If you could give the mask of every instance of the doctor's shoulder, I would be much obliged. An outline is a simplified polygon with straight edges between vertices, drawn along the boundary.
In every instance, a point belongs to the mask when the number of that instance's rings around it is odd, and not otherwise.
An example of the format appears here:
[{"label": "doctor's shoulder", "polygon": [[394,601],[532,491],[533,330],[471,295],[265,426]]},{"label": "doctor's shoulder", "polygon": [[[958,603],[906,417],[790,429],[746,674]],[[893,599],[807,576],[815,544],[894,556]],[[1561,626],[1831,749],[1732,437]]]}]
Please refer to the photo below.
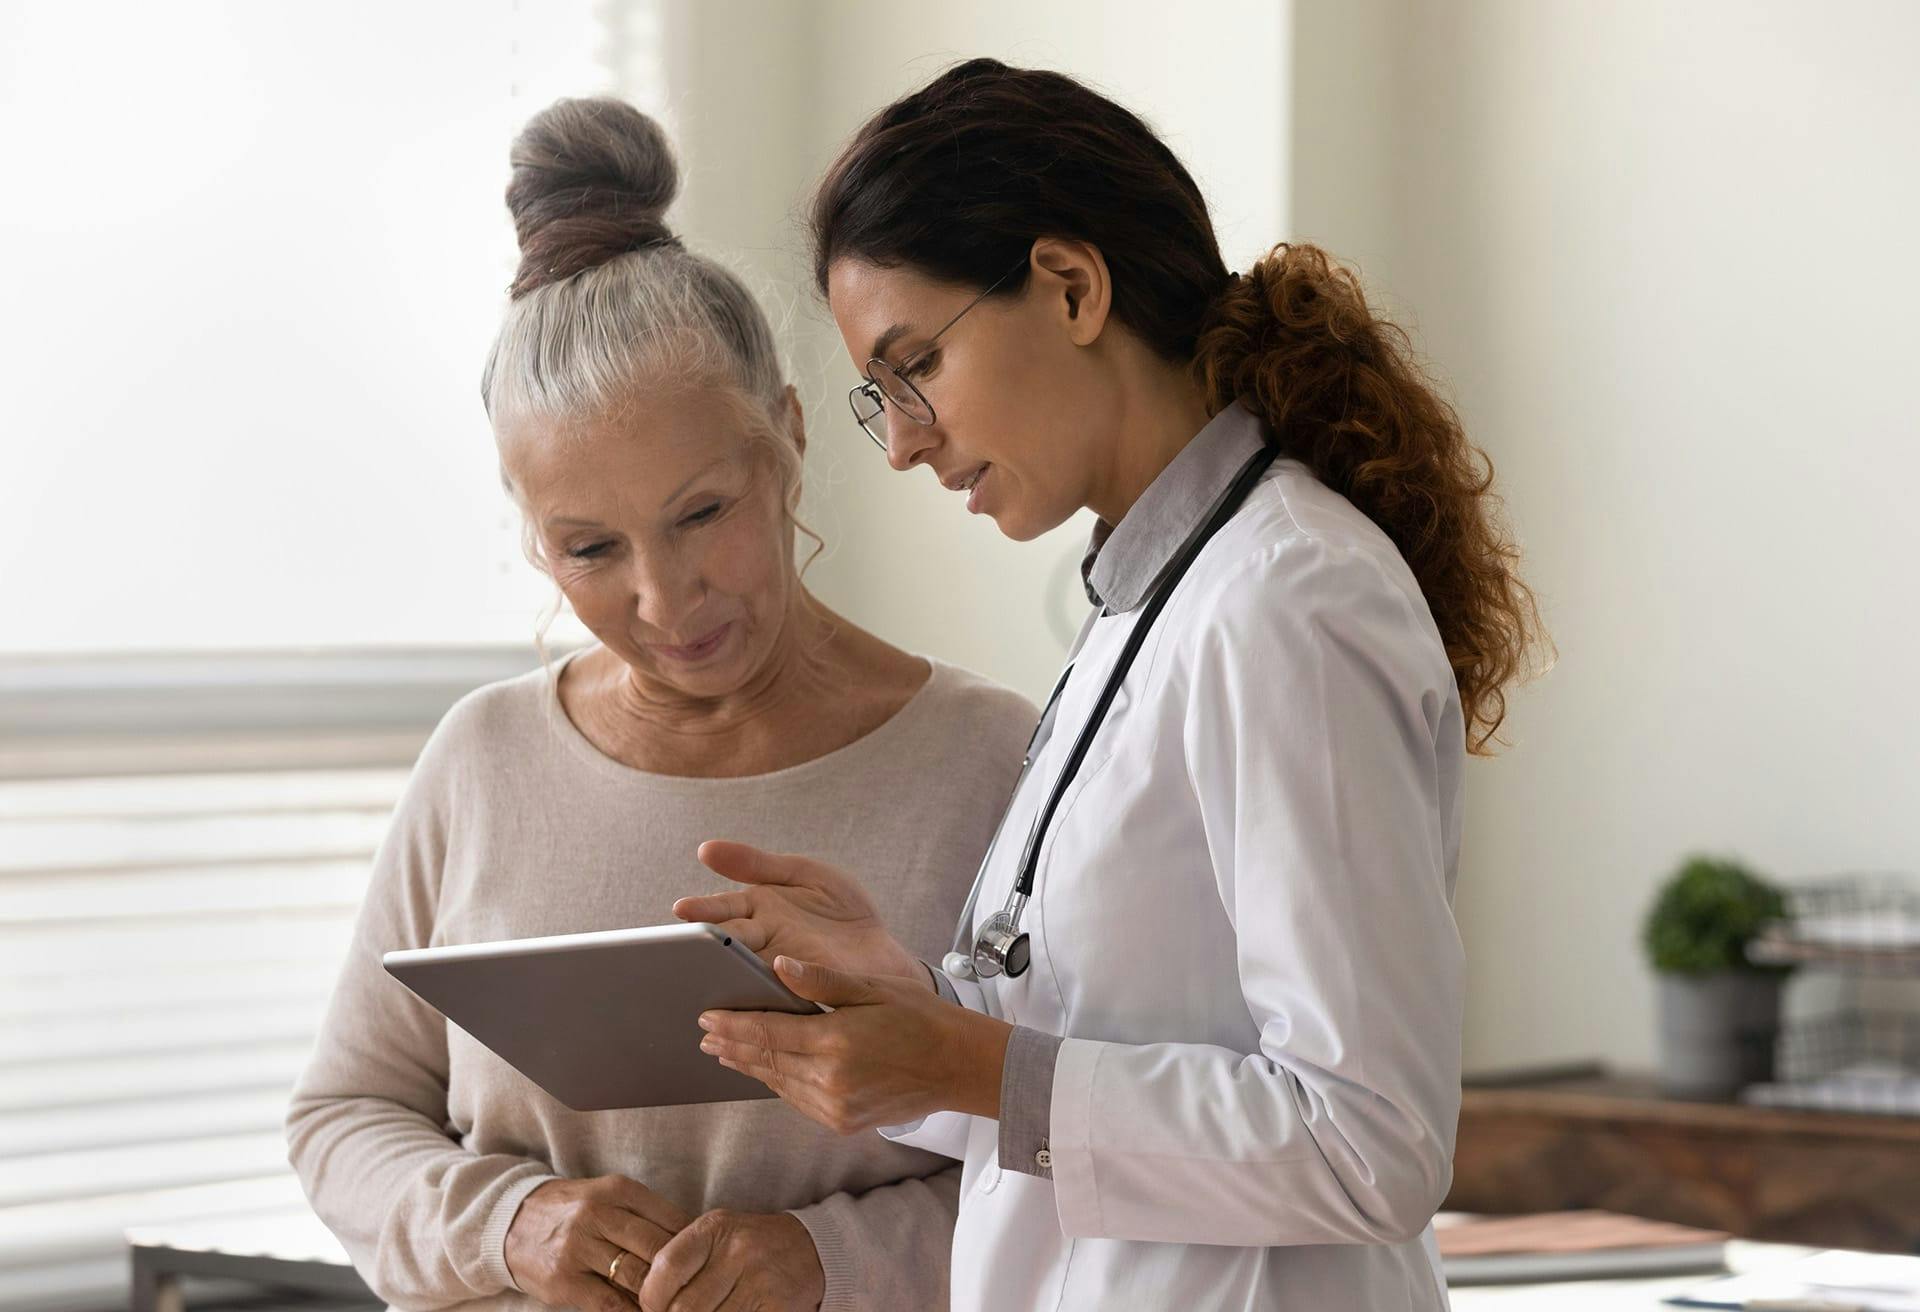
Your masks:
[{"label": "doctor's shoulder", "polygon": [[1283,458],[1262,479],[1245,506],[1196,560],[1194,586],[1178,622],[1188,656],[1199,659],[1201,646],[1231,646],[1233,659],[1257,664],[1317,659],[1311,651],[1330,643],[1352,655],[1370,655],[1394,667],[1395,683],[1431,684],[1436,691],[1452,691],[1454,678],[1440,633],[1414,573],[1385,531],[1337,491],[1326,486],[1298,461]]}]

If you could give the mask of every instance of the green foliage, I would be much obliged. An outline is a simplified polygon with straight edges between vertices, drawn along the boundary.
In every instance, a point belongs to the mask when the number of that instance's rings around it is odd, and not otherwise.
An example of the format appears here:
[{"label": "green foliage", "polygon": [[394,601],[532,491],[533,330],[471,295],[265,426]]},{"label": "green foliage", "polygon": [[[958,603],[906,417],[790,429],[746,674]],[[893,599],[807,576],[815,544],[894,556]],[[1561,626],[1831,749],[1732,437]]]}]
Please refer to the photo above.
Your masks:
[{"label": "green foliage", "polygon": [[1663,886],[1644,922],[1641,938],[1656,971],[1697,974],[1726,970],[1762,970],[1747,961],[1744,948],[1766,922],[1786,915],[1783,893],[1736,861],[1695,855],[1687,858]]}]

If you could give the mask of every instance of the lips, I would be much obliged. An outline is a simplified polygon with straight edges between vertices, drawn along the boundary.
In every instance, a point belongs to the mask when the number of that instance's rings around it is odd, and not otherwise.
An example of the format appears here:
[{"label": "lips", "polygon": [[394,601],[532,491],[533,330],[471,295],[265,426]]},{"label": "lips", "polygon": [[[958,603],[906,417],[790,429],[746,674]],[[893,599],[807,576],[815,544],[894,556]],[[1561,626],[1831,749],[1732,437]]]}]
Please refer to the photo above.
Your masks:
[{"label": "lips", "polygon": [[730,621],[691,644],[679,646],[664,644],[652,644],[653,651],[669,659],[683,661],[697,660],[712,654],[725,639],[731,627]]},{"label": "lips", "polygon": [[985,466],[975,474],[968,484],[968,493],[966,508],[971,515],[981,513],[984,481],[991,469],[991,465]]},{"label": "lips", "polygon": [[970,492],[991,465],[983,463],[962,476],[949,479],[941,478],[942,486],[952,491],[961,492]]}]

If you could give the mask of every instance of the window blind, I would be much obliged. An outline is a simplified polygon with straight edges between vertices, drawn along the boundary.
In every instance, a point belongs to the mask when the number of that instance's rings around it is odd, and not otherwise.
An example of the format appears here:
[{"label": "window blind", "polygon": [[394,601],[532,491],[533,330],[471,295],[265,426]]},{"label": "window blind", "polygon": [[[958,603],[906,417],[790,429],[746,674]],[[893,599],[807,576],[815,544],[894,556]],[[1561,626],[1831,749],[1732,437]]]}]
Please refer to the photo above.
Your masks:
[{"label": "window blind", "polygon": [[[0,1310],[66,1312],[126,1306],[128,1228],[191,1224],[201,1233],[307,1208],[287,1161],[282,1126],[290,1087],[307,1059],[383,835],[420,745],[449,706],[469,689],[537,666],[530,649],[0,661],[0,1066]],[[104,705],[119,732],[105,733]]]}]

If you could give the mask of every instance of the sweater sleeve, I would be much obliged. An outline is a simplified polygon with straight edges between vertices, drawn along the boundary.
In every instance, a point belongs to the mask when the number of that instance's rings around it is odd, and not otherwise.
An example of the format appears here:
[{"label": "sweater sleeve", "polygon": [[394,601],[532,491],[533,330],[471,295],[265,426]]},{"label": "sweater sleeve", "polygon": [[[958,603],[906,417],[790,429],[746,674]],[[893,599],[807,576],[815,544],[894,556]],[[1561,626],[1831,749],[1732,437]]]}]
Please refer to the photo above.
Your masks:
[{"label": "sweater sleeve", "polygon": [[819,1312],[862,1312],[901,1308],[943,1308],[948,1305],[950,1256],[962,1167],[956,1165],[922,1178],[902,1180],[857,1194],[842,1192],[792,1212],[811,1233],[825,1276],[825,1292]]},{"label": "sweater sleeve", "polygon": [[504,1237],[522,1200],[539,1185],[556,1178],[544,1161],[508,1154],[477,1154],[460,1145],[449,1122],[446,1023],[441,1015],[383,970],[382,955],[389,949],[430,945],[446,848],[448,776],[453,764],[444,721],[423,750],[379,848],[345,961],[307,1065],[295,1086],[284,1122],[290,1161],[312,1206],[339,1240],[376,1294],[403,1309],[433,1309],[515,1288],[504,1259]]}]

